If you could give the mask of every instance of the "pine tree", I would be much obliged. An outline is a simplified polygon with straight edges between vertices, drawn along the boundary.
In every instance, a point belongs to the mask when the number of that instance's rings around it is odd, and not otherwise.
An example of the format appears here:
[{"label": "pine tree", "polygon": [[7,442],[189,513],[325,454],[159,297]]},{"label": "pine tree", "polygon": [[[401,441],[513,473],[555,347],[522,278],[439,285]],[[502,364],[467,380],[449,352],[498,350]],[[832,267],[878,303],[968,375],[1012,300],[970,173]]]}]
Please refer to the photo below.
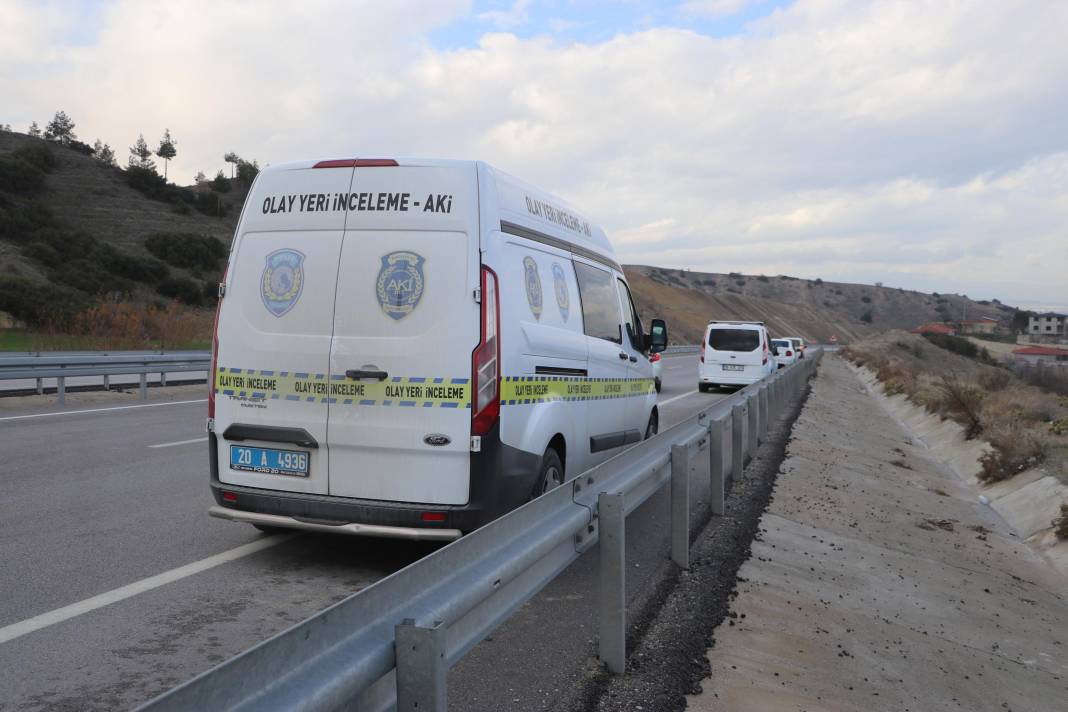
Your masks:
[{"label": "pine tree", "polygon": [[129,165],[133,167],[149,170],[155,172],[156,168],[154,163],[151,158],[153,154],[144,139],[143,134],[139,134],[138,140],[130,149],[130,154]]},{"label": "pine tree", "polygon": [[242,159],[234,152],[229,152],[224,155],[224,161],[232,164],[231,178],[234,177],[236,168]]},{"label": "pine tree", "polygon": [[207,181],[206,175],[202,171],[198,171],[194,178],[195,184],[199,185]]},{"label": "pine tree", "polygon": [[156,155],[165,161],[165,181],[169,165],[169,160],[175,157],[176,153],[176,143],[172,138],[170,134],[169,129],[165,129],[165,133],[161,139]]},{"label": "pine tree", "polygon": [[75,124],[73,121],[64,111],[61,110],[56,112],[52,121],[47,124],[44,133],[44,138],[48,140],[56,141],[63,144],[69,144],[77,138],[74,132]]},{"label": "pine tree", "polygon": [[103,143],[98,138],[93,145],[93,154],[95,158],[106,165],[117,166],[117,162],[114,152],[107,143]]},{"label": "pine tree", "polygon": [[29,127],[28,132],[27,132],[29,136],[39,138],[41,135],[41,131],[36,121],[33,121]]}]

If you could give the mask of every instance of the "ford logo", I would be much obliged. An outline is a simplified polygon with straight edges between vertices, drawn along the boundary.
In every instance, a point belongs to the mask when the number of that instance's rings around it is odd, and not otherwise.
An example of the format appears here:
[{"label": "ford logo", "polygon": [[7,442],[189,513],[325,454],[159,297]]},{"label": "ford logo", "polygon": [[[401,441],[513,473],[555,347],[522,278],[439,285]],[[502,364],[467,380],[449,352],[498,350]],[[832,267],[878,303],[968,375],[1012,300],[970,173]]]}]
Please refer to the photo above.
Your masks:
[{"label": "ford logo", "polygon": [[423,439],[424,443],[431,446],[443,446],[451,443],[451,438],[443,434],[428,434]]}]

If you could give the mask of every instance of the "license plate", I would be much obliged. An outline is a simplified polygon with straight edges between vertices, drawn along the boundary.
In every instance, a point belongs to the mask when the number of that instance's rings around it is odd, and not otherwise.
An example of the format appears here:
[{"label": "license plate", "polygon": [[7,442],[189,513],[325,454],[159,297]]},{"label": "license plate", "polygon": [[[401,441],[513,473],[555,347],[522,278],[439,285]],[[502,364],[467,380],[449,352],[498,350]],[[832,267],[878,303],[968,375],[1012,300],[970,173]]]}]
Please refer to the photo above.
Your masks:
[{"label": "license plate", "polygon": [[305,452],[267,448],[250,447],[231,445],[231,469],[265,474],[307,477],[309,472],[309,453]]},{"label": "license plate", "polygon": [[743,371],[745,367],[743,365],[727,364],[723,364],[722,369],[726,371]]}]

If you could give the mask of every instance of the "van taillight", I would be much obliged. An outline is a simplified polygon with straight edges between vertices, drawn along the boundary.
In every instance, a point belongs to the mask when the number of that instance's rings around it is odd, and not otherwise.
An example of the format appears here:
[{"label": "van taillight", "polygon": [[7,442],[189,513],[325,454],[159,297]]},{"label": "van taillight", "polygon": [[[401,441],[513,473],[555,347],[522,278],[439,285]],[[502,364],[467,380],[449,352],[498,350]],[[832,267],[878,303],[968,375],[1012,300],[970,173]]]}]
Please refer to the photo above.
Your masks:
[{"label": "van taillight", "polygon": [[491,270],[483,265],[481,273],[481,340],[472,357],[472,436],[486,435],[498,419],[500,410],[500,376],[499,341],[500,325],[499,300],[496,274]]},{"label": "van taillight", "polygon": [[650,362],[654,363],[660,361],[661,357],[661,353],[654,353],[649,357]]},{"label": "van taillight", "polygon": [[[218,331],[219,321],[219,316],[221,311],[223,298],[222,289],[220,292],[213,327],[211,369],[207,381],[209,386],[208,401],[208,418],[215,418],[215,412],[216,378],[219,347]],[[228,264],[222,277],[221,284],[225,284],[228,270]]]},{"label": "van taillight", "polygon": [[320,161],[314,164],[313,168],[331,168],[354,167],[396,167],[399,165],[395,159],[366,158],[360,159],[354,158],[352,159],[333,159]]}]

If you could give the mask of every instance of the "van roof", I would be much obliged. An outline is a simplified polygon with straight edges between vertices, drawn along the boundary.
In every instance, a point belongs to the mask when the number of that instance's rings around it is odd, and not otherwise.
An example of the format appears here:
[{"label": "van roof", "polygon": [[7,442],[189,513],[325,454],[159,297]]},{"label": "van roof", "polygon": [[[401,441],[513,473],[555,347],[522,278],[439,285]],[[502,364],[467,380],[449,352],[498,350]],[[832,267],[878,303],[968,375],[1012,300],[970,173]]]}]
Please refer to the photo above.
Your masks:
[{"label": "van roof", "polygon": [[[480,172],[480,191],[492,190],[496,194],[498,211],[496,218],[501,224],[491,226],[505,232],[521,235],[526,231],[567,243],[578,248],[575,252],[589,251],[606,260],[620,270],[613,248],[604,230],[572,205],[558,196],[538,188],[482,161],[412,157],[395,157],[370,159],[354,158],[339,159],[335,158],[302,160],[271,165],[264,168],[263,172],[311,169],[322,163],[329,163],[331,167],[344,167],[350,162],[358,168],[356,161],[372,163],[376,161],[394,161],[397,166],[474,169]],[[482,185],[481,176],[486,176],[488,185]],[[504,230],[509,226],[521,229]]]},{"label": "van roof", "polygon": [[713,325],[741,327],[763,327],[765,322],[753,321],[738,321],[716,320],[710,320],[708,325]]}]

